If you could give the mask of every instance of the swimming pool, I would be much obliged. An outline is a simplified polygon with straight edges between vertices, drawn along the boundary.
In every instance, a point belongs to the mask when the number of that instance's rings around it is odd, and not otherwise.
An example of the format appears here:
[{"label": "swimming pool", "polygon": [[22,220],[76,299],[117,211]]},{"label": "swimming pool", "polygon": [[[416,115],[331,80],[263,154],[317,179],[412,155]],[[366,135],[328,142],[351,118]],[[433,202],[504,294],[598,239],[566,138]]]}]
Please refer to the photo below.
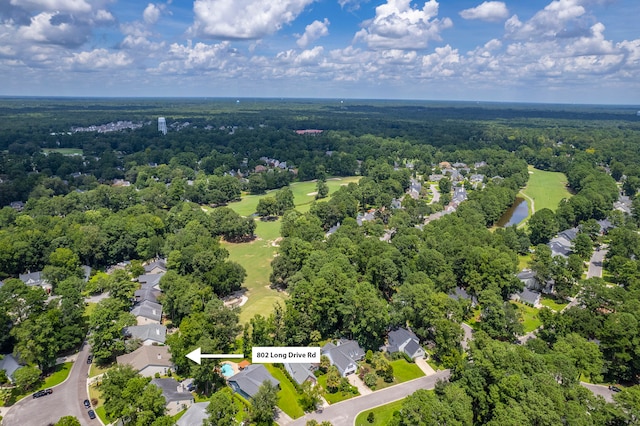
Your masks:
[{"label": "swimming pool", "polygon": [[223,363],[225,364],[222,364],[220,370],[224,377],[230,377],[234,375],[234,371],[231,365],[227,363]]}]

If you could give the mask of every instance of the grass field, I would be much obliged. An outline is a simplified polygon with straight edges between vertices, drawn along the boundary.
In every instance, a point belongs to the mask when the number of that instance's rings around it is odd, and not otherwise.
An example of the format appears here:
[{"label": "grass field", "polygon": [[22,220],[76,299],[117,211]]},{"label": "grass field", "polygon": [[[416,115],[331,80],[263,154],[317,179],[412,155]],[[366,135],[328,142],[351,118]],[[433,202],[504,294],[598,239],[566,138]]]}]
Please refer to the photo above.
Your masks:
[{"label": "grass field", "polygon": [[[271,271],[271,262],[277,250],[276,240],[280,235],[280,220],[270,222],[266,222],[256,219],[257,226],[255,232],[257,239],[248,243],[233,243],[223,242],[223,247],[231,253],[229,259],[238,263],[246,269],[247,273],[244,285],[248,290],[246,294],[248,300],[241,308],[240,321],[246,324],[256,313],[267,317],[273,310],[274,303],[281,302],[287,297],[285,293],[275,291],[270,288],[269,278]],[[314,200],[314,196],[309,194],[315,192],[316,182],[298,182],[290,185],[292,191],[294,195],[294,201],[297,211],[307,212]],[[228,206],[241,215],[248,216],[254,213],[259,199],[274,192],[270,191],[267,195],[245,195],[240,202],[230,203]],[[359,181],[360,177],[333,178],[327,181],[331,193],[336,191],[341,185]]]},{"label": "grass field", "polygon": [[[401,409],[404,400],[400,400],[361,412],[356,418],[355,422],[355,426],[385,426],[390,423],[394,412]],[[370,412],[374,412],[374,420],[371,424],[366,420]]]},{"label": "grass field", "polygon": [[551,309],[557,312],[559,312],[565,307],[569,304],[566,302],[559,303],[559,302],[552,298],[545,296],[541,298],[541,303],[542,305]]},{"label": "grass field", "polygon": [[83,150],[81,149],[69,148],[57,148],[53,149],[47,148],[43,148],[43,152],[46,153],[54,152],[59,153],[63,155],[83,155]]},{"label": "grass field", "polygon": [[[316,190],[316,181],[307,181],[305,182],[297,182],[290,184],[290,188],[294,196],[294,202],[297,210],[301,212],[307,212],[315,198],[314,194]],[[244,195],[240,201],[229,203],[228,207],[232,209],[242,216],[248,216],[255,213],[257,205],[260,199],[267,196],[272,196],[278,190],[273,190],[261,195]],[[329,186],[330,194],[334,192],[342,186],[352,182],[358,182],[361,176],[353,176],[351,177],[331,178],[327,180],[327,185]]]},{"label": "grass field", "polygon": [[394,376],[395,380],[394,383],[400,383],[408,381],[424,376],[423,372],[416,364],[407,362],[404,358],[389,362],[394,367]]},{"label": "grass field", "polygon": [[[528,202],[529,206],[529,217],[536,211],[546,208],[548,208],[555,212],[560,201],[564,198],[568,198],[572,195],[568,189],[566,176],[562,173],[539,170],[529,165],[529,180],[526,187],[520,193]],[[523,226],[528,221],[528,217],[519,225]],[[533,206],[530,204],[533,199]]]},{"label": "grass field", "polygon": [[296,391],[293,385],[283,372],[272,364],[264,364],[267,369],[272,375],[275,378],[280,382],[280,390],[278,393],[278,407],[284,411],[288,415],[294,419],[304,416],[304,412],[298,402],[299,395]]},{"label": "grass field", "polygon": [[525,334],[536,329],[543,324],[539,318],[538,313],[538,309],[524,304],[515,302],[511,302],[518,310],[522,317],[522,323]]}]

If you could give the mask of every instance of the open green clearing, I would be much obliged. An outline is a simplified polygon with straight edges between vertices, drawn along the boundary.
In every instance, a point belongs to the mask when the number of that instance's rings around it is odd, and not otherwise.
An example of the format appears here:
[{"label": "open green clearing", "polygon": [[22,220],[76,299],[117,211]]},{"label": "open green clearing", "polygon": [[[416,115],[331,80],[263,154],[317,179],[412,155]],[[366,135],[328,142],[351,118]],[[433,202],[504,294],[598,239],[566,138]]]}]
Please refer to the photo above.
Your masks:
[{"label": "open green clearing", "polygon": [[[244,284],[248,291],[245,295],[249,298],[241,308],[240,322],[247,323],[256,313],[267,317],[273,310],[274,303],[283,302],[287,294],[271,289],[269,278],[271,271],[271,262],[277,251],[277,240],[280,236],[280,220],[274,221],[264,221],[256,219],[257,226],[255,232],[257,237],[254,241],[246,243],[233,243],[223,242],[223,247],[229,251],[229,259],[238,263],[246,269],[247,275]],[[314,199],[314,195],[307,195],[315,192],[316,182],[309,181],[292,183],[290,187],[294,195],[294,202],[297,210],[303,212],[308,211]],[[243,196],[241,201],[229,204],[229,207],[241,215],[248,216],[254,213],[259,199],[275,192],[271,191],[265,195],[249,195]],[[352,182],[356,182],[361,178],[358,176],[340,178],[332,178],[327,181],[331,193],[335,192],[340,186]]]},{"label": "open green clearing", "polygon": [[[529,216],[535,212],[544,208],[548,208],[555,212],[560,201],[564,198],[568,198],[572,195],[568,189],[566,176],[560,172],[552,172],[536,169],[532,166],[529,166],[529,180],[526,187],[521,192],[529,203]],[[531,202],[527,197],[532,198],[535,206],[531,206]],[[527,222],[528,218],[527,219],[521,223]],[[535,207],[535,211],[531,209]]]},{"label": "open green clearing", "polygon": [[[294,196],[294,202],[297,210],[301,212],[307,212],[315,199],[316,181],[307,181],[303,182],[293,182],[289,186]],[[232,209],[242,216],[248,216],[255,213],[257,205],[260,199],[269,196],[273,196],[277,190],[270,190],[266,194],[254,195],[244,195],[240,201],[229,203],[228,207]],[[352,182],[358,182],[362,177],[358,176],[349,177],[329,178],[326,183],[329,186],[330,194],[334,192],[342,186]]]},{"label": "open green clearing", "polygon": [[542,305],[551,309],[557,312],[559,312],[565,307],[569,304],[565,302],[559,303],[557,300],[550,297],[545,296],[541,298],[541,303]]},{"label": "open green clearing", "polygon": [[43,152],[46,153],[53,153],[53,152],[62,154],[63,155],[83,155],[83,151],[82,149],[72,148],[53,148],[55,149],[47,148],[43,148]]},{"label": "open green clearing", "polygon": [[[398,411],[402,408],[403,400],[399,400],[372,409],[361,412],[356,418],[355,422],[355,426],[385,426],[390,423],[394,412]],[[374,415],[374,420],[371,424],[367,420],[367,418],[372,411]]]},{"label": "open green clearing", "polygon": [[515,302],[510,302],[514,305],[521,315],[523,328],[525,333],[533,331],[542,325],[542,321],[540,320],[538,315],[539,311],[535,308],[521,303]]},{"label": "open green clearing", "polygon": [[399,359],[389,362],[393,366],[394,372],[394,383],[400,383],[408,381],[424,376],[423,371],[414,363],[410,363],[403,359]]},{"label": "open green clearing", "polygon": [[278,407],[283,410],[286,414],[295,419],[303,416],[304,412],[298,403],[299,395],[293,385],[283,372],[272,364],[264,364],[267,369],[272,375],[275,378],[280,382],[280,390],[278,393]]}]

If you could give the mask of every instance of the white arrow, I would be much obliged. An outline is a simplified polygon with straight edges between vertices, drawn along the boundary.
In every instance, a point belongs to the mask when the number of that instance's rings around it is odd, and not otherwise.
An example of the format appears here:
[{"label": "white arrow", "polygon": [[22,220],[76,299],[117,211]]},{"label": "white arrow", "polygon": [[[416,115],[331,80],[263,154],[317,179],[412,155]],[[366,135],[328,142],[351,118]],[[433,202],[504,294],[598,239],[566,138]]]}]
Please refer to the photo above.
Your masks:
[{"label": "white arrow", "polygon": [[197,364],[201,364],[201,359],[212,359],[235,358],[240,359],[244,358],[244,354],[202,354],[200,346],[198,348],[187,354],[186,357],[191,360],[197,363]]}]

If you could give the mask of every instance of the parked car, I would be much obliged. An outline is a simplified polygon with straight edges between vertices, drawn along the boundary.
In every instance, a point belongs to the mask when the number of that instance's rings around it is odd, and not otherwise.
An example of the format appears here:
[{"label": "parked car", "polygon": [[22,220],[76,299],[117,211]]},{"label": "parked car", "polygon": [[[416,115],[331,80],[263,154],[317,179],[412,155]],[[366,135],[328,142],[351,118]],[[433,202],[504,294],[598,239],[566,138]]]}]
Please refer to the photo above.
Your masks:
[{"label": "parked car", "polygon": [[87,359],[87,364],[91,364],[93,360],[93,355],[89,355]]},{"label": "parked car", "polygon": [[614,385],[611,385],[607,388],[610,388],[608,389],[614,392],[621,392],[621,389],[618,387]]},{"label": "parked car", "polygon": [[38,391],[33,394],[33,398],[39,398],[46,395],[46,392],[43,390],[39,390],[41,391]]},{"label": "parked car", "polygon": [[91,419],[95,419],[96,417],[96,415],[94,411],[89,409],[88,414],[90,418]]},{"label": "parked car", "polygon": [[45,390],[45,394],[48,395],[53,393],[53,390],[50,388]]},{"label": "parked car", "polygon": [[85,399],[83,403],[85,407],[85,408],[89,409],[91,406],[90,401],[87,399]]}]

